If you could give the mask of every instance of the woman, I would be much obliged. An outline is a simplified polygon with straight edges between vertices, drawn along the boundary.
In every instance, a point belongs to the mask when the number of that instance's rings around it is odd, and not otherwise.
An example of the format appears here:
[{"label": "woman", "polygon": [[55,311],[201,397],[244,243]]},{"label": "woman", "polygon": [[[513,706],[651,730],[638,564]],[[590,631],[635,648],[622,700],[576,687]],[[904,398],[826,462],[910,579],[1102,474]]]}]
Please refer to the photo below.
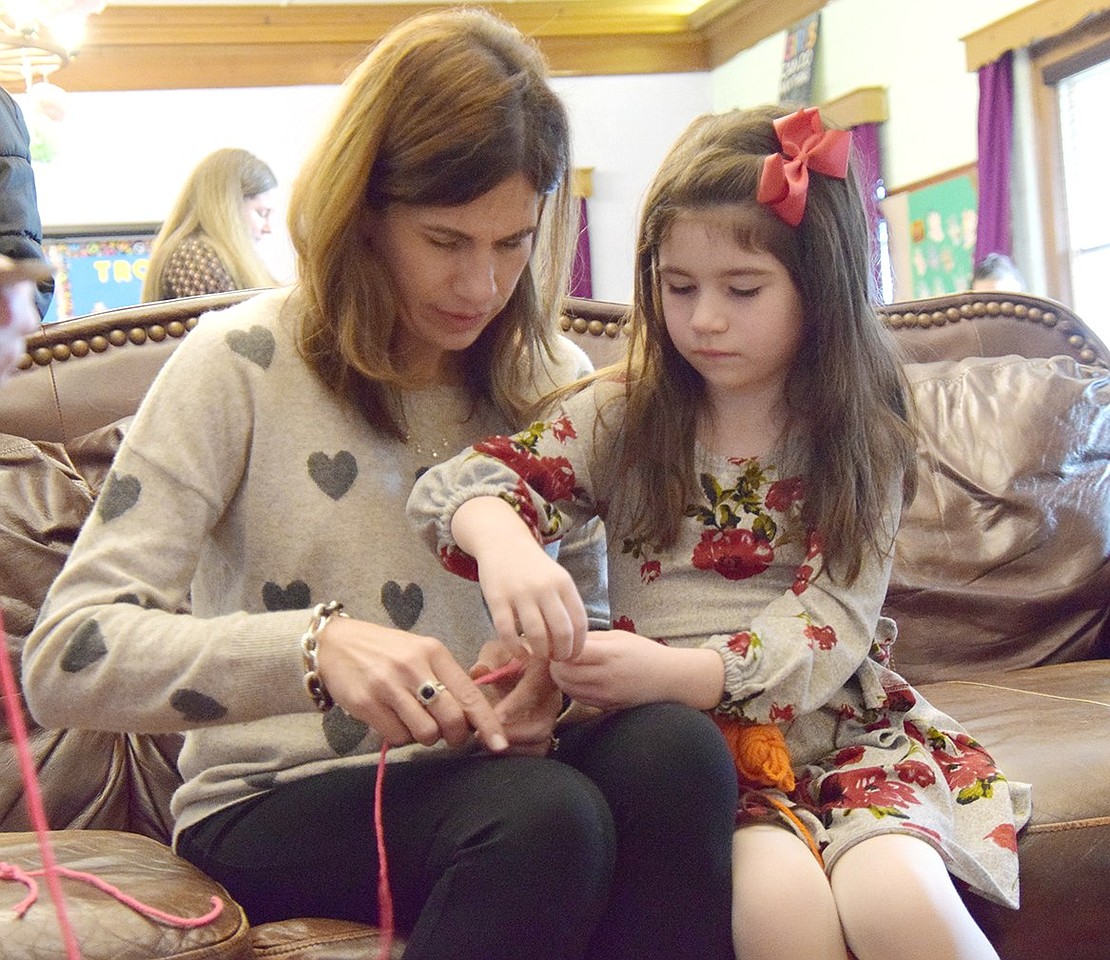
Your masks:
[{"label": "woman", "polygon": [[[176,848],[230,890],[254,922],[309,915],[376,921],[377,843],[386,848],[398,926],[407,933],[406,958],[727,958],[729,847],[737,789],[731,760],[713,723],[693,708],[653,704],[560,731],[558,750],[549,756],[560,700],[543,661],[527,664],[517,683],[476,686],[492,630],[477,585],[460,584],[414,537],[403,510],[414,477],[444,453],[523,421],[532,397],[583,372],[585,360],[553,333],[572,254],[568,121],[535,48],[494,16],[472,9],[417,16],[387,35],[349,79],[337,114],[292,191],[289,228],[299,260],[299,282],[205,319],[174,354],[138,413],[99,501],[26,648],[24,684],[32,714],[49,725],[186,732],[180,765],[185,782],[174,797]],[[605,620],[602,544],[594,531],[562,556],[587,588],[589,620]],[[375,769],[388,742],[381,834],[374,829]],[[174,615],[188,594],[193,615]]]},{"label": "woman", "polygon": [[153,243],[151,260],[141,293],[144,302],[235,290],[274,286],[275,281],[256,249],[261,238],[271,232],[270,217],[275,203],[277,180],[269,166],[245,149],[225,148],[206,156],[193,170]]}]

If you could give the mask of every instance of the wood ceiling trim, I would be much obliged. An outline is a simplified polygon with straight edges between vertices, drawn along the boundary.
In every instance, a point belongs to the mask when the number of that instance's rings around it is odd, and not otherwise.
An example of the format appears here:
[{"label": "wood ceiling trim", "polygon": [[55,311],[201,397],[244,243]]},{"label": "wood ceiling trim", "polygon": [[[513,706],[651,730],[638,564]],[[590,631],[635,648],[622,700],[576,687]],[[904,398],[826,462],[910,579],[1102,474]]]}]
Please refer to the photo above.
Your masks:
[{"label": "wood ceiling trim", "polygon": [[751,47],[767,37],[784,30],[805,17],[825,7],[825,0],[743,0],[745,2],[729,4],[725,10],[719,11],[699,28],[709,43],[708,55],[711,68],[721,66],[737,54]]},{"label": "wood ceiling trim", "polygon": [[1065,33],[1088,17],[1110,8],[1108,0],[1040,0],[961,38],[964,44],[968,72],[975,71],[998,58],[1007,51],[1027,47],[1035,41]]},{"label": "wood ceiling trim", "polygon": [[885,86],[869,86],[854,89],[821,105],[822,116],[831,123],[843,128],[849,128],[865,123],[884,123],[889,117],[887,90]]},{"label": "wood ceiling trim", "polygon": [[[215,88],[340,83],[373,42],[401,20],[428,7],[420,4],[347,4],[182,6],[110,6],[89,19],[86,44],[78,55],[50,78],[69,91]],[[710,0],[688,13],[674,12],[681,4],[664,0],[604,0],[600,2],[526,2],[491,3],[490,6],[538,41],[556,75],[602,75],[706,71],[824,5],[816,0]]]}]

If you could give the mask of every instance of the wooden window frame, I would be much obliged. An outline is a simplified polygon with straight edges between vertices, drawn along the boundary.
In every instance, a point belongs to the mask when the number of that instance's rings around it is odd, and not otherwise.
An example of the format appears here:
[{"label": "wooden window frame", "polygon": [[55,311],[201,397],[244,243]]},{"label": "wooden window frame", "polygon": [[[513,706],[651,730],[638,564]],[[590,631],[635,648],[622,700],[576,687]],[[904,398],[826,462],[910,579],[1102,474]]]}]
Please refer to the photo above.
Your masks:
[{"label": "wooden window frame", "polygon": [[1065,191],[1058,91],[1057,86],[1061,80],[1110,58],[1110,11],[1090,18],[1064,33],[1032,44],[1029,49],[1030,84],[1035,132],[1034,141],[1038,194],[1043,232],[1043,252],[1046,288],[1049,296],[1067,304],[1073,303]]}]

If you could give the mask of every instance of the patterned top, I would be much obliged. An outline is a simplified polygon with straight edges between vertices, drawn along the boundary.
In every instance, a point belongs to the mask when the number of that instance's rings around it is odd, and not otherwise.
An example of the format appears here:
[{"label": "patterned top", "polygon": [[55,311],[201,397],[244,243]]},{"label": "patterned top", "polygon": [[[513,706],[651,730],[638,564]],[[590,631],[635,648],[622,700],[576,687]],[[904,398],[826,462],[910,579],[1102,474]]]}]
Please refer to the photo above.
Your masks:
[{"label": "patterned top", "polygon": [[[179,766],[184,782],[172,799],[176,833],[221,808],[269,788],[341,766],[374,764],[381,744],[378,734],[337,707],[321,716],[304,690],[300,641],[315,603],[339,598],[354,618],[440,638],[466,668],[493,633],[477,586],[463,587],[422,547],[403,516],[412,480],[436,455],[431,445],[382,437],[354,408],[339,398],[299,356],[294,339],[296,311],[288,290],[274,290],[227,310],[205,316],[167,361],[135,417],[91,515],[49,594],[24,650],[23,681],[30,712],[45,726],[148,732],[185,731]],[[454,387],[437,387],[405,395],[405,411],[420,437],[459,450],[483,434],[509,426],[484,405],[462,423],[471,406]],[[563,550],[562,561],[586,581],[599,585],[590,610],[598,624],[606,622],[601,542],[592,534]],[[559,337],[557,365],[538,379],[537,390],[571,380],[590,366],[583,352]],[[413,745],[390,749],[388,760],[403,760],[428,748]],[[193,615],[177,614],[189,597]]]},{"label": "patterned top", "polygon": [[163,275],[164,297],[168,299],[231,291],[239,288],[221,258],[203,234],[195,233],[181,241],[166,261]]},{"label": "patterned top", "polygon": [[[824,568],[821,538],[802,526],[803,483],[797,477],[779,475],[773,462],[724,458],[699,448],[699,497],[687,506],[677,543],[664,551],[647,540],[620,537],[620,480],[612,471],[622,399],[617,385],[600,383],[568,399],[551,419],[513,437],[493,437],[428,472],[415,486],[408,509],[426,541],[437,549],[446,568],[473,574],[473,560],[456,546],[449,531],[453,511],[469,497],[493,494],[508,500],[544,542],[559,538],[596,515],[609,515],[609,583],[613,625],[674,645],[711,647],[725,663],[725,690],[717,711],[750,721],[778,723],[789,748],[798,785],[789,795],[772,794],[792,806],[821,846],[827,870],[854,843],[878,832],[907,832],[926,839],[940,851],[952,872],[985,897],[1016,907],[1018,897],[1016,830],[1029,819],[1029,787],[1007,782],[986,751],[954,721],[931,706],[887,665],[896,625],[880,614],[891,569],[891,555],[866,557],[860,576],[850,588],[833,581]],[[742,815],[767,813],[766,793],[744,794]],[[897,517],[898,503],[892,498],[890,517]]]}]

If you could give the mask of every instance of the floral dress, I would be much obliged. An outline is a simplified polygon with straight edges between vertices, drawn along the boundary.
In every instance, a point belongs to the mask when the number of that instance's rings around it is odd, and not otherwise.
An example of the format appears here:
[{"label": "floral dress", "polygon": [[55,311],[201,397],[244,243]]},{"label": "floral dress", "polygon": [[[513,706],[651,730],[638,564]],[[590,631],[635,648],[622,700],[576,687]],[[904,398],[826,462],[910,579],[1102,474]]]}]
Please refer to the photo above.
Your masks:
[{"label": "floral dress", "polygon": [[597,383],[564,402],[553,418],[512,437],[492,437],[423,475],[409,499],[409,514],[449,570],[476,578],[475,561],[456,546],[450,535],[451,514],[467,498],[493,494],[508,500],[543,542],[552,542],[592,516],[607,517],[609,585],[613,625],[674,646],[705,646],[717,650],[725,664],[725,692],[715,712],[748,723],[776,723],[788,746],[796,784],[790,792],[743,786],[738,822],[784,810],[818,846],[827,871],[851,845],[881,832],[920,836],[941,852],[950,872],[987,898],[1016,908],[1018,901],[1017,831],[1030,816],[1029,785],[1009,782],[977,740],[923,698],[889,666],[895,623],[881,615],[892,557],[866,556],[859,576],[849,588],[832,580],[824,570],[821,538],[801,523],[803,484],[797,476],[780,476],[775,464],[756,459],[729,459],[698,448],[699,496],[687,506],[677,542],[663,551],[646,539],[620,536],[620,479],[611,470],[621,399],[617,385]]}]

